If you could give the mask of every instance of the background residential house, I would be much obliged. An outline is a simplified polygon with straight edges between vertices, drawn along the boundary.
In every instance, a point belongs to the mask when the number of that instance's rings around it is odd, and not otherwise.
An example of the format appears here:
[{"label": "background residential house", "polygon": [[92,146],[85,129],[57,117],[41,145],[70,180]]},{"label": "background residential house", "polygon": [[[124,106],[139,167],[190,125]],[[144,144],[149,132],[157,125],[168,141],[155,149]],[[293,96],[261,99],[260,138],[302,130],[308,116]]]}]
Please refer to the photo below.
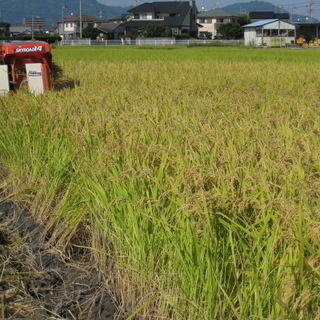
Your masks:
[{"label": "background residential house", "polygon": [[123,14],[113,17],[112,17],[108,19],[107,20],[108,23],[123,23],[128,21],[132,19],[132,15],[127,13],[128,14]]},{"label": "background residential house", "polygon": [[9,29],[9,35],[12,36],[30,36],[36,33],[46,32],[45,31],[45,18],[39,18],[33,17],[35,18],[24,18],[22,19],[22,23],[14,23],[10,24]]},{"label": "background residential house", "polygon": [[45,18],[36,17],[33,17],[29,18],[23,18],[22,23],[30,28],[36,29],[38,30],[42,30],[44,29],[46,25],[46,21]]},{"label": "background residential house", "polygon": [[37,32],[40,30],[36,29],[32,30],[32,28],[25,25],[26,24],[12,23],[9,28],[9,34],[11,37],[14,36],[30,36],[32,35],[32,31]]},{"label": "background residential house", "polygon": [[125,34],[133,35],[140,29],[148,25],[161,25],[165,27],[169,26],[174,34],[188,33],[191,36],[197,36],[198,28],[196,21],[197,8],[195,2],[196,1],[166,1],[162,2],[143,3],[127,11],[133,14],[132,20],[124,23],[125,30]]},{"label": "background residential house", "polygon": [[43,30],[44,33],[52,35],[57,35],[58,33],[58,27],[56,26],[45,26]]},{"label": "background residential house", "polygon": [[[62,39],[67,40],[77,39],[80,34],[80,17],[75,15],[71,15],[71,16],[66,17],[62,20],[58,21],[58,30],[59,34]],[[82,29],[83,29],[89,26],[96,28],[102,23],[107,21],[107,20],[96,17],[89,15],[82,15]]]},{"label": "background residential house", "polygon": [[7,23],[0,22],[0,35],[4,36],[8,36],[9,34],[10,25],[11,24]]},{"label": "background residential house", "polygon": [[320,37],[320,24],[318,23],[297,22],[294,22],[295,27],[296,25],[297,34],[297,38],[302,38],[307,43],[311,42],[310,41],[314,42],[315,39],[319,39]]},{"label": "background residential house", "polygon": [[100,24],[97,29],[100,31],[100,35],[99,36],[100,40],[120,40],[124,34],[125,29],[122,23],[106,22]]},{"label": "background residential house", "polygon": [[255,11],[249,13],[250,21],[253,22],[263,20],[278,19],[289,22],[290,18],[290,17],[289,13],[277,13],[270,11]]},{"label": "background residential house", "polygon": [[124,23],[132,19],[132,15],[130,14],[122,14],[117,16],[109,18],[106,22],[101,23],[97,28],[100,32],[99,38],[102,40],[120,40],[124,34],[125,30],[123,23]]},{"label": "background residential house", "polygon": [[218,34],[217,30],[221,25],[222,24],[232,22],[237,22],[241,19],[238,15],[231,13],[228,12],[218,8],[207,11],[198,13],[197,17],[197,21],[201,26],[199,29],[199,37],[205,36],[206,34],[211,33],[211,38],[214,39]]},{"label": "background residential house", "polygon": [[[272,19],[268,20],[262,20],[251,23],[247,25],[243,26],[244,31],[245,46],[284,46],[288,44],[294,43],[296,36],[296,27],[295,25],[279,19]],[[276,41],[278,41],[278,45],[277,45]],[[274,45],[271,44],[274,43]]]}]

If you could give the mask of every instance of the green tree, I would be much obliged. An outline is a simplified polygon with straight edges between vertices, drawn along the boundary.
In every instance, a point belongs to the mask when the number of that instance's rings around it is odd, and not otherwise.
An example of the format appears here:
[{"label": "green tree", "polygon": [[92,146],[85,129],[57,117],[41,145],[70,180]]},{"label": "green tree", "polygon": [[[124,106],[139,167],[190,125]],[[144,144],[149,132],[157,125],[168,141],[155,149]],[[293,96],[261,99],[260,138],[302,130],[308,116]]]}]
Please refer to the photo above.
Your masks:
[{"label": "green tree", "polygon": [[205,34],[205,35],[208,39],[212,39],[212,32],[207,31],[203,33]]},{"label": "green tree", "polygon": [[157,37],[171,37],[172,35],[172,31],[170,27],[161,25],[148,25],[139,29],[136,33],[136,37],[144,38]]},{"label": "green tree", "polygon": [[163,36],[166,37],[172,37],[172,30],[169,26],[165,26],[163,33]]},{"label": "green tree", "polygon": [[236,22],[228,22],[230,23],[221,24],[217,31],[221,39],[239,39],[243,38],[244,34],[244,31],[240,24]]},{"label": "green tree", "polygon": [[99,30],[97,29],[92,26],[88,26],[82,30],[82,34],[84,38],[96,39],[97,38],[99,34]]},{"label": "green tree", "polygon": [[240,25],[241,26],[248,24],[252,23],[251,22],[249,14],[243,13],[238,13],[238,15],[240,18],[238,21],[238,22]]}]

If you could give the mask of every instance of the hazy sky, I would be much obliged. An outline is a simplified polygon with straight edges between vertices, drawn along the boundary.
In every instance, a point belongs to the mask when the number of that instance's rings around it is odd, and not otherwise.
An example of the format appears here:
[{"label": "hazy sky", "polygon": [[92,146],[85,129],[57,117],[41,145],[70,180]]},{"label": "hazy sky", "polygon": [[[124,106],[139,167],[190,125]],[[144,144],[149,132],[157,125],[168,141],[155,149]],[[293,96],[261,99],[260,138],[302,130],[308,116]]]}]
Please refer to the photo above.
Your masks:
[{"label": "hazy sky", "polygon": [[[311,9],[311,16],[319,19],[320,15],[320,1],[286,0],[264,0],[288,11],[290,14],[293,8],[293,14],[300,14],[308,16]],[[250,1],[224,0],[215,0],[211,1],[207,0],[196,0],[197,6],[199,10],[204,6],[204,10],[209,10],[213,8],[219,8],[236,3],[244,3],[244,9],[246,3]],[[153,0],[96,0],[99,2],[111,6],[120,6],[124,7],[128,6],[132,6],[146,2],[153,2]],[[154,0],[157,1],[162,1],[160,0]]]}]

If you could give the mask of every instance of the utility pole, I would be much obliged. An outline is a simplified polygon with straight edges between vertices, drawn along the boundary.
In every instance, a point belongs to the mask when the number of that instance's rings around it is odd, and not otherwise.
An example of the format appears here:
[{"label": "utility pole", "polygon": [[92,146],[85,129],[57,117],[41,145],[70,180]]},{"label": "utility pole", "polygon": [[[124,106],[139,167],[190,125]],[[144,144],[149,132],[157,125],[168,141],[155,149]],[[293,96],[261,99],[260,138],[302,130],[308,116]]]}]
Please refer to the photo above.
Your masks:
[{"label": "utility pole", "polygon": [[293,16],[294,10],[297,8],[295,6],[291,5],[291,11],[290,18],[290,22],[293,22]]},{"label": "utility pole", "polygon": [[308,6],[308,17],[310,22],[312,22],[312,8],[311,8],[313,4],[314,6],[315,2],[311,1],[309,1],[307,8]]},{"label": "utility pole", "polygon": [[80,40],[82,37],[82,0],[80,0]]},{"label": "utility pole", "polygon": [[65,28],[64,15],[64,11],[66,8],[65,4],[62,4],[62,27],[63,41],[65,41]]}]

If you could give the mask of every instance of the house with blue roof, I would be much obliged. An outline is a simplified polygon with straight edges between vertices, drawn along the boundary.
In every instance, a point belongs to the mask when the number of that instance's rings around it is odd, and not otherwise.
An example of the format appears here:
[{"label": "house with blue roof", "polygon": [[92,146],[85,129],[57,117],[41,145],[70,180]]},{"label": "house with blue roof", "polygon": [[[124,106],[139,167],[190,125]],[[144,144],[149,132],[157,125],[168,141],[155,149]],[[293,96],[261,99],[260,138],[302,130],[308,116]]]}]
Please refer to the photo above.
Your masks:
[{"label": "house with blue roof", "polygon": [[251,23],[247,25],[243,26],[244,30],[244,38],[246,46],[253,46],[257,47],[261,46],[274,47],[281,47],[286,46],[295,42],[296,34],[296,26],[288,22],[278,19],[270,19],[268,20],[262,20]]}]

